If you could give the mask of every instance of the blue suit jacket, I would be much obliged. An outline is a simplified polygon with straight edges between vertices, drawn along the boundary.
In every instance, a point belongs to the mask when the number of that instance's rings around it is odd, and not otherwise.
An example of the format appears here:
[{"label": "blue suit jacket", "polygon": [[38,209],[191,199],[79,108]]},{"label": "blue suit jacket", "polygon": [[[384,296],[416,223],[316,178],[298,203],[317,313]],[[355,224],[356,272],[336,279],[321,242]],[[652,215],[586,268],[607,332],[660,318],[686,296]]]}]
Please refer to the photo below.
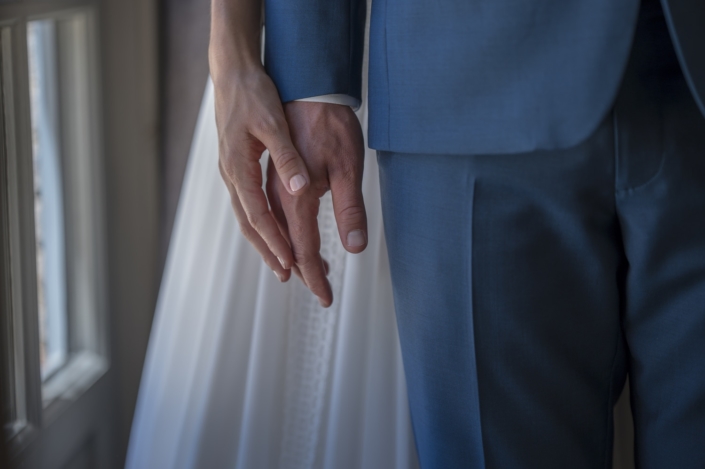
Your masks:
[{"label": "blue suit jacket", "polygon": [[[639,9],[640,0],[372,0],[370,34],[369,101],[369,143],[372,148],[401,152],[440,153],[510,153],[573,146],[590,135],[612,106],[626,65]],[[265,65],[284,101],[338,92],[360,98],[365,19],[365,0],[265,0],[266,36]],[[705,0],[662,0],[664,11],[686,78],[701,108],[705,113]]]}]

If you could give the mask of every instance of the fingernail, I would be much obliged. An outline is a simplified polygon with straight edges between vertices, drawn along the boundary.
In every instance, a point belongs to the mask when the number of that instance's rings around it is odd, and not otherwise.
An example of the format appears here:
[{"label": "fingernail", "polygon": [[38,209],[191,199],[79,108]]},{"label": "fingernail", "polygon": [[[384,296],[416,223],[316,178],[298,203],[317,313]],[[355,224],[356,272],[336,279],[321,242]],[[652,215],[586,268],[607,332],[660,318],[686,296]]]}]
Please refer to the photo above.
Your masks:
[{"label": "fingernail", "polygon": [[326,305],[323,300],[319,297],[317,297],[320,305],[323,307],[326,307]]},{"label": "fingernail", "polygon": [[290,179],[290,187],[293,192],[297,192],[298,191],[305,186],[307,181],[306,180],[301,174],[297,174]]},{"label": "fingernail", "polygon": [[278,271],[273,271],[275,275],[280,282],[283,282],[283,278],[280,273],[276,272]]},{"label": "fingernail", "polygon": [[286,269],[286,266],[282,258],[278,256],[277,257],[277,258],[279,261],[282,267]]},{"label": "fingernail", "polygon": [[365,233],[361,230],[354,230],[349,232],[346,239],[348,247],[358,247],[364,245],[366,241]]}]

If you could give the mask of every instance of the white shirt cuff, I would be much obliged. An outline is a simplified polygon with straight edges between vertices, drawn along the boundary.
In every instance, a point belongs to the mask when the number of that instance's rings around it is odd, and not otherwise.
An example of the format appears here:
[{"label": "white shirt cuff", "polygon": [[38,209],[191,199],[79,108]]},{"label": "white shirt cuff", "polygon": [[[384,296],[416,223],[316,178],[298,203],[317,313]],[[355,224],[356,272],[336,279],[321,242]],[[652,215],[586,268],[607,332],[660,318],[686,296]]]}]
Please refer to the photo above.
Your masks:
[{"label": "white shirt cuff", "polygon": [[343,105],[350,106],[355,112],[360,106],[360,100],[344,94],[326,94],[328,95],[323,95],[299,99],[295,101],[319,102],[326,103]]}]

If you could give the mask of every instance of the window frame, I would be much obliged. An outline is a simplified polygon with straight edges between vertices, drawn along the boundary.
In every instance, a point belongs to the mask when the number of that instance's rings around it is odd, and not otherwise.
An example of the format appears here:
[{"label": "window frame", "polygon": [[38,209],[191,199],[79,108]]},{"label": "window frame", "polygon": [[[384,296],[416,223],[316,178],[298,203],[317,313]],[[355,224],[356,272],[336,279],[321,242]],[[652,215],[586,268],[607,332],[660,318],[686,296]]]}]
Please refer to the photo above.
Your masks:
[{"label": "window frame", "polygon": [[[106,373],[109,367],[109,347],[107,329],[107,283],[104,157],[101,130],[98,22],[98,6],[94,0],[0,5],[0,75],[0,148],[0,275],[0,337],[4,346],[0,354],[4,401],[3,406],[4,441],[9,442],[11,453],[17,454],[33,441],[41,429],[49,425]],[[56,21],[58,75],[61,166],[64,174],[64,206],[67,269],[67,311],[69,355],[65,364],[43,382],[40,374],[35,222],[27,31],[28,22],[47,19]],[[76,46],[84,48],[79,52],[70,48]],[[81,256],[76,256],[80,246]]]}]

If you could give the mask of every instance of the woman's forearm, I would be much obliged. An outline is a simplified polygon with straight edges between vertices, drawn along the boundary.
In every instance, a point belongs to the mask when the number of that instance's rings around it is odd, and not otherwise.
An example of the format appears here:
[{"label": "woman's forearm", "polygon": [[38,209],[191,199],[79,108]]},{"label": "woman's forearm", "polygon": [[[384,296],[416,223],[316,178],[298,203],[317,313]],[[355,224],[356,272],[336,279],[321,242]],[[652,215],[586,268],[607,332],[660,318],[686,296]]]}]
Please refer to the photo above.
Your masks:
[{"label": "woman's forearm", "polygon": [[260,47],[262,24],[262,0],[212,0],[211,11],[211,32],[209,48],[209,58],[211,75],[216,83],[222,76],[230,76],[234,73],[245,72],[261,68],[261,56]]}]

